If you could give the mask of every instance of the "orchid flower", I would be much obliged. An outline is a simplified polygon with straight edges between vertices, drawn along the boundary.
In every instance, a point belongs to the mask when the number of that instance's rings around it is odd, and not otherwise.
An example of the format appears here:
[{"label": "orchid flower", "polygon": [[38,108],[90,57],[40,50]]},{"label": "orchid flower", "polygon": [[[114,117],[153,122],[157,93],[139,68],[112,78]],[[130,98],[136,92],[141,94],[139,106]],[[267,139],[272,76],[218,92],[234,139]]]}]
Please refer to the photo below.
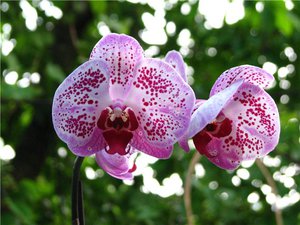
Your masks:
[{"label": "orchid flower", "polygon": [[144,57],[142,48],[136,40],[126,35],[111,34],[102,38],[93,49],[89,60],[81,65],[69,75],[57,89],[54,97],[52,115],[54,127],[57,134],[68,146],[75,155],[84,156],[95,154],[97,163],[110,175],[120,179],[132,179],[132,172],[136,165],[130,165],[129,157],[135,152],[142,152],[158,158],[168,158],[172,152],[173,145],[187,131],[195,100],[193,91],[178,73],[182,69],[177,62],[178,55],[172,51],[165,60],[154,59]]},{"label": "orchid flower", "polygon": [[194,109],[191,120],[189,129],[184,138],[179,141],[180,145],[187,151],[189,151],[187,139],[192,138],[196,148],[199,153],[206,156],[210,161],[219,167],[225,169],[232,170],[238,167],[241,162],[245,160],[253,160],[259,157],[262,157],[274,149],[278,143],[280,131],[279,113],[276,104],[270,95],[263,90],[272,83],[274,77],[263,70],[253,66],[245,65],[232,68],[222,73],[213,86],[208,100],[197,100]]}]

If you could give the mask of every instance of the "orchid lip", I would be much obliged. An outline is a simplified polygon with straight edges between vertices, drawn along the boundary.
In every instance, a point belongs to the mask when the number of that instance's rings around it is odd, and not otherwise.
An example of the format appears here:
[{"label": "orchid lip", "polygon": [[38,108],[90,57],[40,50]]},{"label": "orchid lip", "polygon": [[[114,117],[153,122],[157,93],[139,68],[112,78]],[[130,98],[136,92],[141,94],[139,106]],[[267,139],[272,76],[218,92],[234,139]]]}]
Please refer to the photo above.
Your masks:
[{"label": "orchid lip", "polygon": [[106,108],[102,111],[97,123],[98,128],[102,129],[103,136],[105,140],[107,145],[105,151],[110,154],[114,154],[118,153],[120,155],[124,155],[128,154],[129,150],[128,145],[133,136],[132,132],[138,128],[138,122],[132,109],[128,107],[117,106],[114,107],[112,106]]},{"label": "orchid lip", "polygon": [[196,148],[200,154],[204,154],[205,155],[209,158],[215,157],[217,155],[212,155],[211,153],[206,151],[206,147],[213,138],[219,138],[229,136],[232,131],[232,122],[230,119],[226,118],[224,114],[220,113],[216,119],[212,122],[208,124],[205,128],[193,137],[193,140]]}]

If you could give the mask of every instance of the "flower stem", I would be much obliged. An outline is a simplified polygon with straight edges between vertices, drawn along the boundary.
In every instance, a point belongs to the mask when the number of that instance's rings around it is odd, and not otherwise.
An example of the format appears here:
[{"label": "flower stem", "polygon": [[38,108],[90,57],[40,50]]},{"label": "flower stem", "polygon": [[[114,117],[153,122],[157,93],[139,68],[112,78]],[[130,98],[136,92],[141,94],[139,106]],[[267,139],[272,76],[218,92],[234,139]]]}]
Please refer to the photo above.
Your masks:
[{"label": "flower stem", "polygon": [[185,181],[184,188],[184,201],[186,213],[187,221],[188,225],[194,225],[194,220],[192,207],[191,196],[191,192],[192,178],[196,163],[198,162],[201,156],[197,151],[196,151],[191,160],[189,165],[188,170]]},{"label": "flower stem", "polygon": [[72,225],[84,225],[84,215],[83,204],[82,185],[80,179],[80,168],[84,159],[84,157],[82,157],[78,156],[75,160],[73,168],[72,187],[72,197],[71,201],[72,207]]},{"label": "flower stem", "polygon": [[[261,172],[265,178],[268,184],[272,189],[272,191],[276,196],[278,195],[278,191],[276,185],[276,184],[271,174],[267,168],[260,159],[257,159],[256,162],[256,164]],[[274,211],[275,215],[276,225],[283,225],[283,221],[282,214],[281,210],[275,204],[275,209]]]}]

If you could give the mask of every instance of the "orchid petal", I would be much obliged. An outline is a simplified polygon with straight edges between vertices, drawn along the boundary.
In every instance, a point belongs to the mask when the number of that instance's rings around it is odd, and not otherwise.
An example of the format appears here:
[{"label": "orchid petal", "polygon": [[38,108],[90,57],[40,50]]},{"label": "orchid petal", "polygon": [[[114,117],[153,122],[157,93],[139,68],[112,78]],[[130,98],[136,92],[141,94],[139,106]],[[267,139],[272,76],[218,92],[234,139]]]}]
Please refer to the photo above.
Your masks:
[{"label": "orchid petal", "polygon": [[183,80],[171,66],[161,60],[149,59],[145,59],[137,66],[136,76],[133,81],[133,85],[128,96],[126,105],[130,106],[135,113],[140,126],[143,133],[144,141],[149,143],[149,145],[159,148],[164,148],[173,145],[185,132],[188,126],[195,99],[194,93],[189,85],[185,82]]},{"label": "orchid petal", "polygon": [[101,59],[107,62],[109,66],[110,74],[110,95],[112,99],[122,99],[126,98],[127,93],[131,85],[131,82],[134,76],[134,70],[136,65],[143,57],[143,50],[137,41],[133,38],[129,36],[125,35],[113,34],[109,34],[103,38],[97,43],[93,49],[91,54],[90,59]]},{"label": "orchid petal", "polygon": [[106,150],[101,150],[95,154],[96,156],[96,161],[98,165],[110,175],[116,178],[121,179],[133,179],[133,176],[131,172],[132,165],[130,165],[129,158],[131,154],[124,155],[124,156],[117,154],[110,154],[105,151]]},{"label": "orchid petal", "polygon": [[134,133],[132,140],[131,139],[130,145],[135,149],[139,151],[157,158],[162,159],[166,159],[170,157],[172,153],[173,147],[173,145],[168,146],[161,148],[151,145],[147,139],[144,131],[140,128],[138,128]]},{"label": "orchid petal", "polygon": [[187,81],[187,76],[185,72],[185,67],[183,59],[180,53],[174,50],[168,52],[165,58],[165,61],[173,67],[183,79],[186,83]]},{"label": "orchid petal", "polygon": [[215,153],[214,157],[209,158],[213,163],[222,168],[227,169],[234,169],[244,160],[252,160],[258,157],[262,157],[272,151],[278,143],[280,131],[280,125],[278,109],[274,101],[269,94],[259,87],[249,83],[244,83],[230,101],[226,105],[222,111],[225,117],[232,121],[232,129],[231,134],[225,137],[215,138],[206,146],[206,152]]},{"label": "orchid petal", "polygon": [[194,136],[199,132],[208,124],[212,122],[218,115],[224,107],[226,104],[232,97],[243,83],[243,82],[244,81],[241,80],[237,81],[227,88],[221,91],[217,94],[211,97],[206,101],[199,106],[197,110],[193,112],[191,119],[187,136],[188,138],[192,138]]},{"label": "orchid petal", "polygon": [[[188,136],[188,132],[187,132],[179,139],[178,143],[181,148],[186,152],[189,152],[190,150],[190,148],[188,142],[189,137]],[[200,99],[196,99],[195,105],[194,106],[193,113],[205,102],[208,100]]]},{"label": "orchid petal", "polygon": [[188,139],[187,135],[184,135],[178,142],[179,145],[185,152],[189,152],[190,150],[190,148],[188,144]]},{"label": "orchid petal", "polygon": [[55,94],[52,109],[52,115],[54,127],[56,132],[61,139],[68,144],[69,148],[77,155],[81,156],[90,155],[98,151],[104,147],[105,143],[100,130],[97,128],[96,123],[100,113],[103,109],[110,102],[110,98],[108,94],[109,84],[109,74],[105,62],[98,60],[92,60],[83,64],[70,74],[58,88]]},{"label": "orchid petal", "polygon": [[258,67],[253,66],[249,65],[241,65],[243,66],[238,66],[230,69],[222,73],[217,80],[213,86],[210,93],[210,96],[212,96],[231,85],[234,81],[241,79],[243,79],[248,82],[258,86],[262,88],[267,88],[273,82],[274,78],[271,74],[268,73],[264,70]]}]

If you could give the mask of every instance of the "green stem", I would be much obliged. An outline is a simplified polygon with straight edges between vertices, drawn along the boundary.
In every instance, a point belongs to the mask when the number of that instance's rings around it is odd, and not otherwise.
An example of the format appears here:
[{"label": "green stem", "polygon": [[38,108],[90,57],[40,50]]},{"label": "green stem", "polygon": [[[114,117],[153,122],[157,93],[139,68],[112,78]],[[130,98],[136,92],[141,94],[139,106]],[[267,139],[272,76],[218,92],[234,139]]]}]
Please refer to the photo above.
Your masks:
[{"label": "green stem", "polygon": [[82,187],[80,179],[80,168],[84,159],[84,157],[82,157],[78,156],[75,160],[73,168],[72,187],[72,197],[71,201],[72,207],[72,225],[84,225],[84,217],[83,202]]}]

